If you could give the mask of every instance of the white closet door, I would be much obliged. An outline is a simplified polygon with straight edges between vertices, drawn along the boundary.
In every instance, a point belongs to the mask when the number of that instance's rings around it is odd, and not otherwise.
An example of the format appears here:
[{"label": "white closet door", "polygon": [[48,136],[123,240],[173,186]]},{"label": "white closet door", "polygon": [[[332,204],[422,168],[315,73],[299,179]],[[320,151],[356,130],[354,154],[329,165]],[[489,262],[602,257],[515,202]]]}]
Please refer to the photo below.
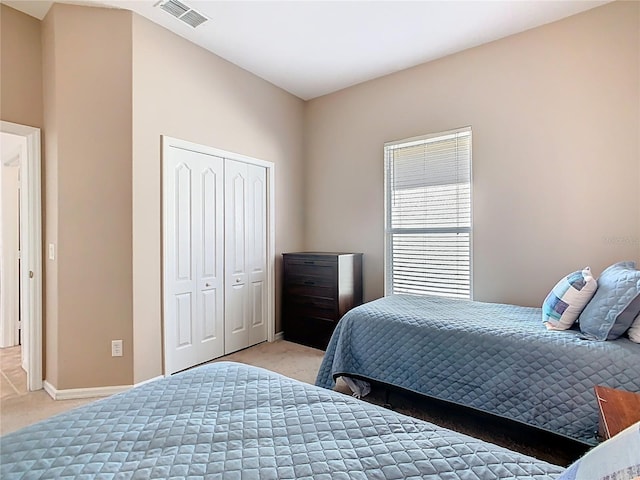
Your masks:
[{"label": "white closet door", "polygon": [[248,197],[249,208],[248,213],[248,227],[249,233],[248,237],[249,279],[249,332],[248,345],[254,345],[267,339],[267,248],[267,201],[266,168],[248,164],[247,176],[249,184]]},{"label": "white closet door", "polygon": [[225,355],[267,339],[265,275],[266,265],[266,168],[226,159],[225,164],[225,297]]},{"label": "white closet door", "polygon": [[165,151],[164,192],[165,226],[165,273],[165,343],[166,373],[170,374],[224,355],[224,264],[223,253],[224,237],[223,214],[224,162],[222,158],[182,149],[171,147]]}]

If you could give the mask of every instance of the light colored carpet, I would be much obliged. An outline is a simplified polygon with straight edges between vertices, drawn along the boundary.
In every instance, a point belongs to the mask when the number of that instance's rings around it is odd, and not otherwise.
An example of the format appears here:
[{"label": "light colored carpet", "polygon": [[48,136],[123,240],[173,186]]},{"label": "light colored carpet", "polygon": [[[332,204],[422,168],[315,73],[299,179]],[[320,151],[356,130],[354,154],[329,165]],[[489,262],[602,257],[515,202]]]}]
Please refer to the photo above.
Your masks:
[{"label": "light colored carpet", "polygon": [[234,361],[264,368],[307,383],[314,383],[323,357],[324,351],[286,341],[281,340],[271,343],[266,342],[220,358],[213,361]]},{"label": "light colored carpet", "polygon": [[43,390],[28,393],[26,381],[26,374],[21,365],[21,347],[12,347],[0,349],[0,435],[14,431],[22,427],[50,417],[54,415],[95,400],[90,399],[55,401]]}]

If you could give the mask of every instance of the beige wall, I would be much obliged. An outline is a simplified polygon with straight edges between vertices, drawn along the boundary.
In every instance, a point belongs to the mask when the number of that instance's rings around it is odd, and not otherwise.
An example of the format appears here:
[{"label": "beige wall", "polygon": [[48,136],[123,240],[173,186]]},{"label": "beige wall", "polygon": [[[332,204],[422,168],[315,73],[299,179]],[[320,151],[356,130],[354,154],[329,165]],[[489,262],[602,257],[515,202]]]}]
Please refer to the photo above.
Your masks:
[{"label": "beige wall", "polygon": [[276,302],[279,310],[279,290],[280,252],[301,249],[303,241],[303,166],[302,151],[304,102],[276,87],[138,16],[133,16],[133,207],[134,309],[134,381],[138,382],[162,374],[161,262],[161,184],[160,135],[166,135],[269,161],[275,163],[277,285]]},{"label": "beige wall", "polygon": [[[47,260],[47,290],[57,296],[47,308],[47,380],[58,389],[131,384],[133,377],[132,254],[132,141],[132,67],[131,12],[56,4],[46,17],[43,30],[44,37],[45,125],[47,223],[46,242],[56,244],[56,260]],[[123,339],[124,357],[111,357],[112,339]]]},{"label": "beige wall", "polygon": [[623,259],[640,260],[639,162],[640,26],[640,2],[615,2],[579,15],[310,101],[306,113],[306,249],[364,251],[365,296],[368,301],[383,295],[383,142],[466,126],[473,128],[473,239],[474,299],[538,306],[560,276],[589,264],[598,275],[608,264]]},{"label": "beige wall", "polygon": [[[384,142],[471,124],[474,134],[474,276],[476,299],[537,305],[560,275],[589,263],[597,273],[610,262],[626,258],[640,260],[640,186],[639,4],[617,2],[589,12],[327,96],[306,103],[145,20],[128,12],[56,4],[43,23],[2,6],[2,119],[44,127],[46,240],[57,245],[57,260],[45,260],[47,378],[57,389],[129,384],[162,374],[160,135],[168,135],[275,162],[276,166],[276,254],[301,248],[364,251],[366,299],[380,297],[383,286],[383,233],[382,148]],[[42,56],[45,112],[29,94],[6,67],[5,40],[12,28],[32,46],[17,63],[36,72]],[[122,337],[126,356],[111,358],[110,341]],[[36,45],[42,35],[42,54]]]},{"label": "beige wall", "polygon": [[7,121],[42,128],[43,116],[42,91],[42,58],[40,21],[30,16],[0,3],[0,119]]}]

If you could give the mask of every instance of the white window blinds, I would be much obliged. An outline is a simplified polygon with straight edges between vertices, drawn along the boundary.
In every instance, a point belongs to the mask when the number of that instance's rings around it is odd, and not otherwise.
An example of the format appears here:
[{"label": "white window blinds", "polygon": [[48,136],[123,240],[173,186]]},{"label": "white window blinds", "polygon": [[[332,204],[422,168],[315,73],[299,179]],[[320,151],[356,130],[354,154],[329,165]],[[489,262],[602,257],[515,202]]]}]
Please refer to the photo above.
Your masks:
[{"label": "white window blinds", "polygon": [[386,225],[385,294],[399,293],[433,295],[471,299],[471,128],[457,130],[424,137],[385,144]]}]

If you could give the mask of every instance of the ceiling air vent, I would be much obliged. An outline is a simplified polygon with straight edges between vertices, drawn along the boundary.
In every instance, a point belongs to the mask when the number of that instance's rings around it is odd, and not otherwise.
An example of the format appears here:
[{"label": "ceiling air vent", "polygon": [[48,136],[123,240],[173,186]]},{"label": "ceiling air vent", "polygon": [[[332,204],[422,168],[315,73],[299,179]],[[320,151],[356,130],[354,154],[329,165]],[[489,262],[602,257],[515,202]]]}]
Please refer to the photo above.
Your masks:
[{"label": "ceiling air vent", "polygon": [[181,2],[177,0],[162,0],[156,4],[156,5],[166,12],[194,28],[209,20],[207,17]]}]

